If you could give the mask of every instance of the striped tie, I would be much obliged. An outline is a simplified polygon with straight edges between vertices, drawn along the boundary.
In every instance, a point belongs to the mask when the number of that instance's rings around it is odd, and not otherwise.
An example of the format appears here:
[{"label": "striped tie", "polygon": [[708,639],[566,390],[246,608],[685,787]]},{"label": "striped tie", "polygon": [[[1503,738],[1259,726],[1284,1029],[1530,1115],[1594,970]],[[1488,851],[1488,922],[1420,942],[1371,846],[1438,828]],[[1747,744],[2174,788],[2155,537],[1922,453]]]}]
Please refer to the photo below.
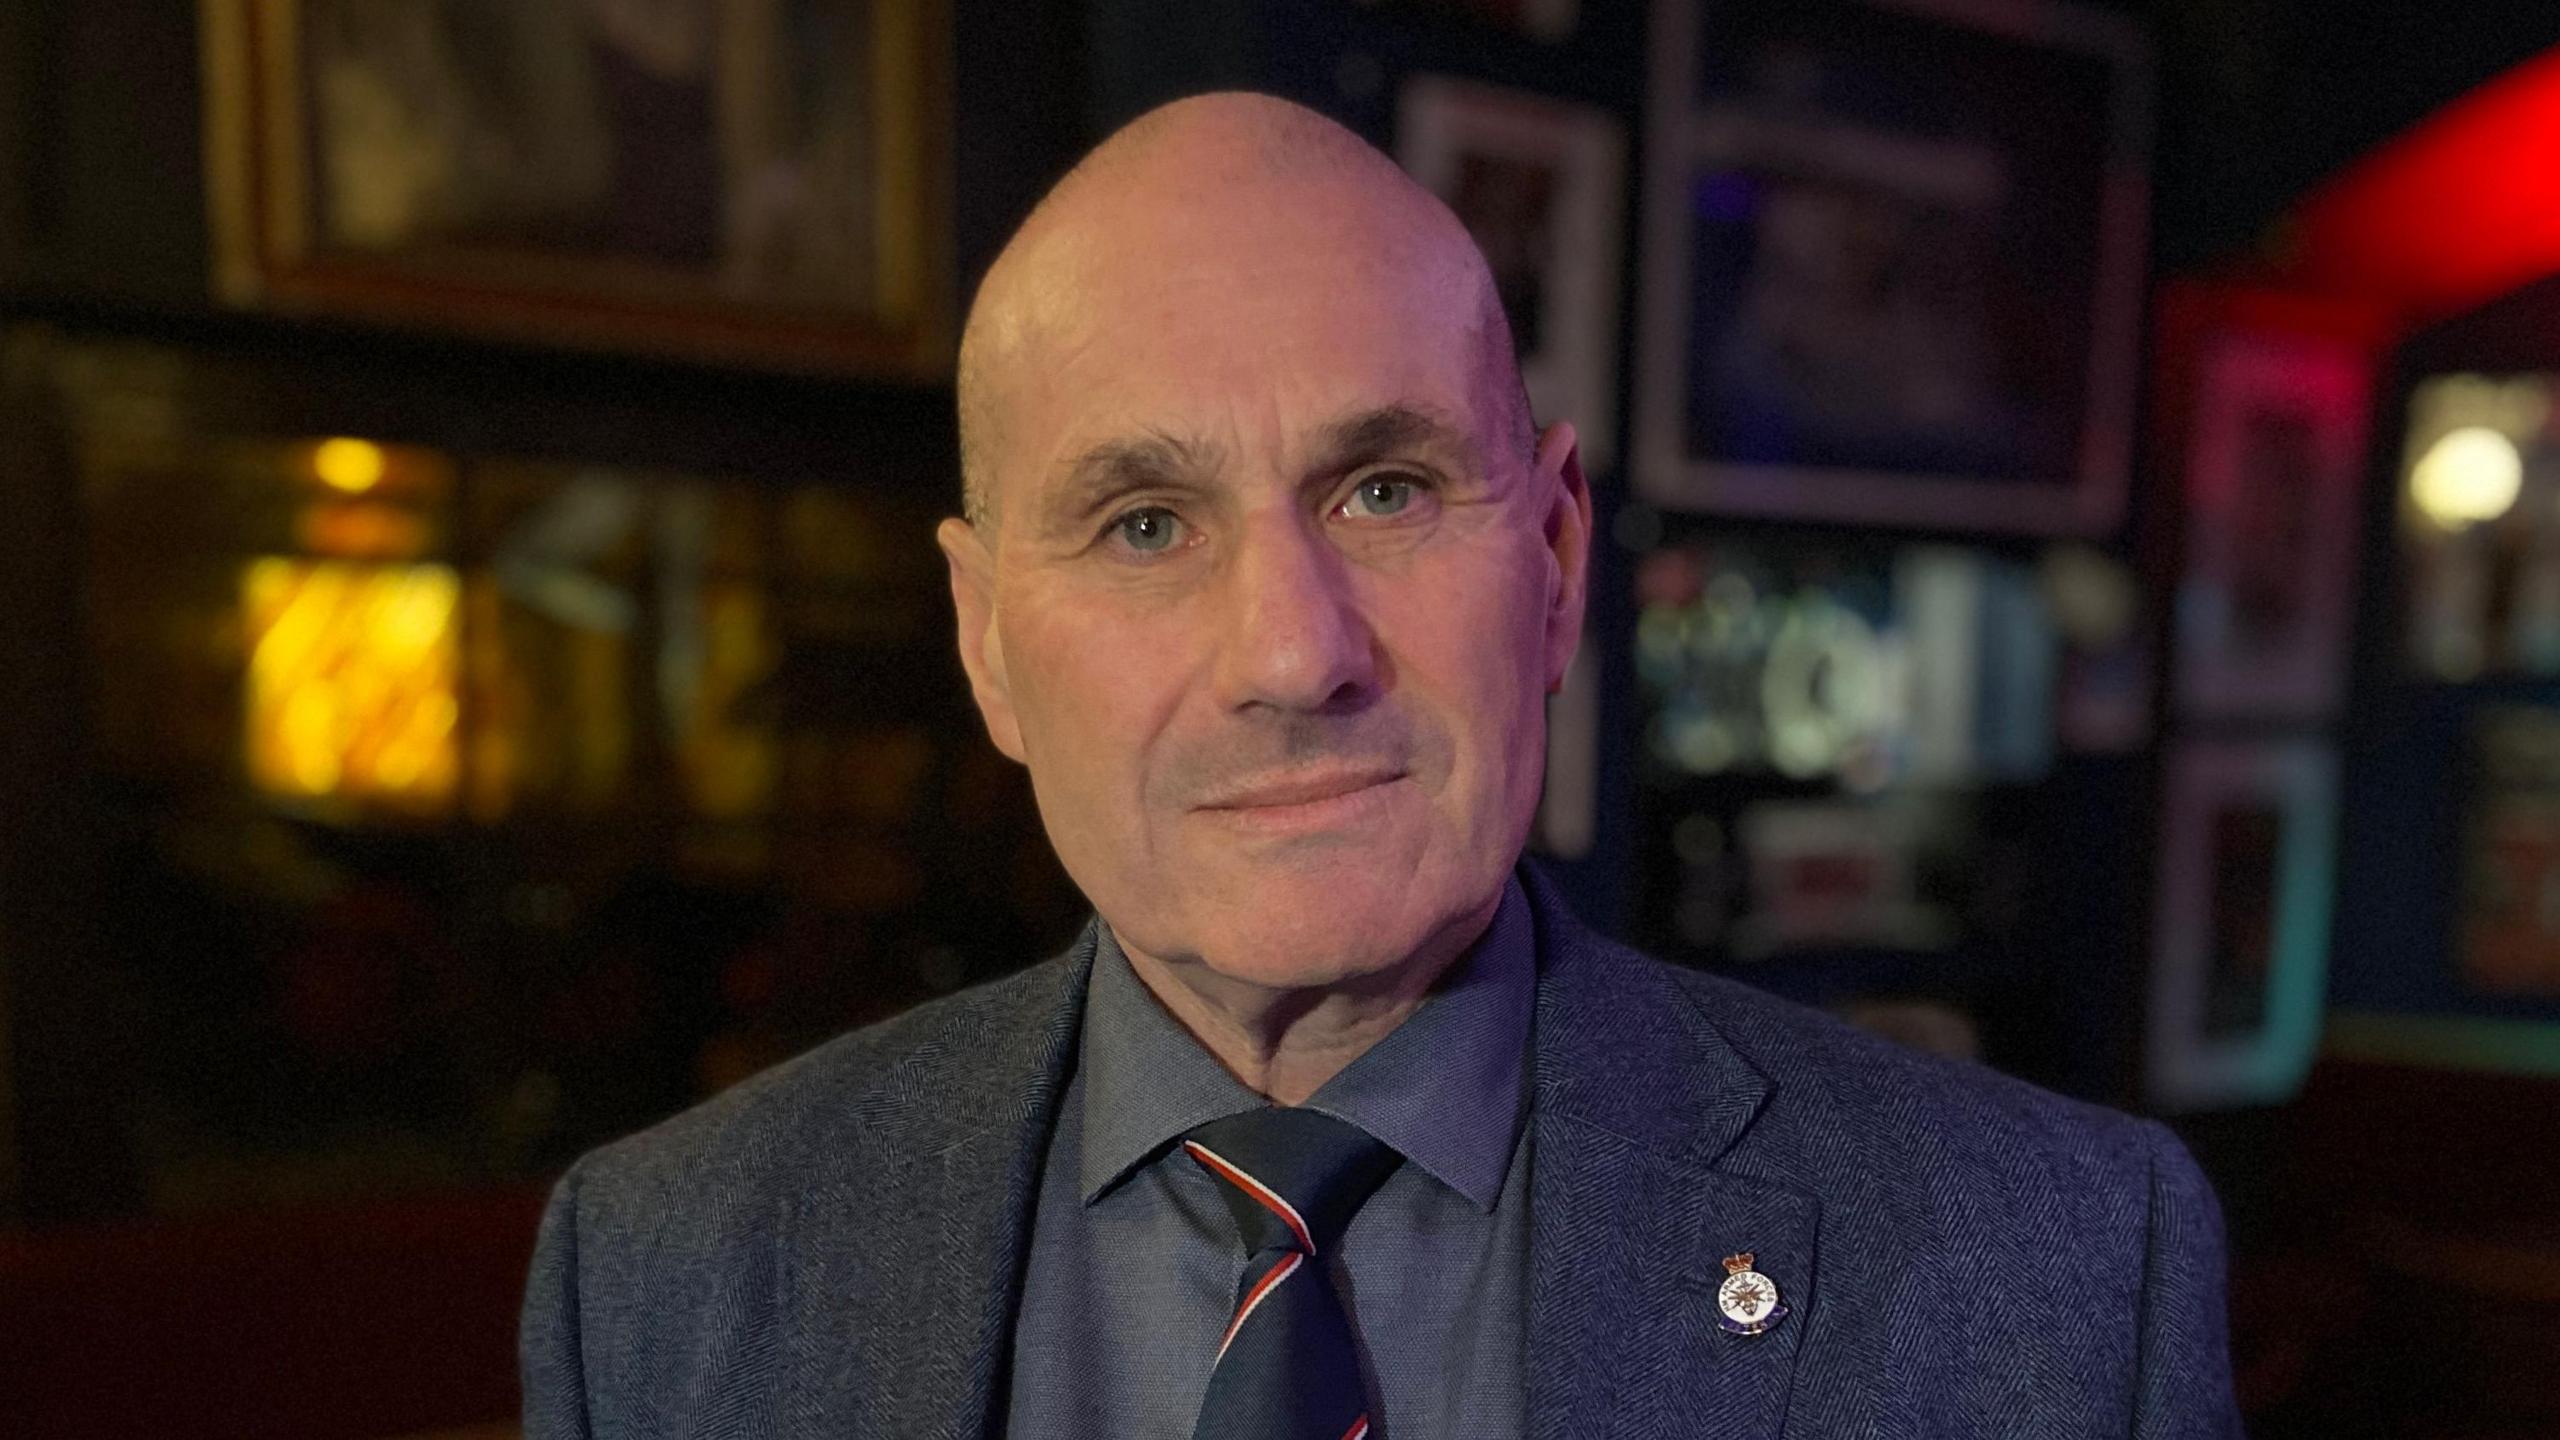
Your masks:
[{"label": "striped tie", "polygon": [[1401,1160],[1395,1151],[1348,1123],[1304,1108],[1267,1108],[1235,1115],[1192,1130],[1182,1142],[1187,1154],[1220,1180],[1248,1256],[1233,1313],[1217,1352],[1193,1440],[1363,1440],[1371,1426],[1351,1329],[1327,1274],[1326,1259],[1356,1211]]}]

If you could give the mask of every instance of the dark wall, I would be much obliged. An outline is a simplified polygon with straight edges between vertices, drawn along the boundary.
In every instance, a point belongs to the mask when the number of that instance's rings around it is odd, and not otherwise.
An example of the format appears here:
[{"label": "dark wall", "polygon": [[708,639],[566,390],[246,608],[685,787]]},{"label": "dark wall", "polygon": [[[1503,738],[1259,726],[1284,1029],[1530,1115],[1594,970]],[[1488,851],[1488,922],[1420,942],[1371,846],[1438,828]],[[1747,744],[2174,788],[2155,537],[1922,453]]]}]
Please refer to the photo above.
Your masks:
[{"label": "dark wall", "polygon": [[2368,150],[2506,69],[2560,41],[2560,9],[2543,0],[2481,0],[2477,3],[2433,4],[2401,0],[2151,0],[2137,7],[2153,21],[2161,63],[2157,225],[2159,267],[2172,274],[2259,244],[2269,223],[2306,190]]},{"label": "dark wall", "polygon": [[83,293],[157,306],[201,307],[205,291],[205,228],[199,123],[200,101],[194,6],[134,0],[91,3],[36,0],[13,6],[0,26],[0,93],[12,99],[0,128],[0,178],[13,182],[0,206],[0,262],[12,262],[12,288]]}]

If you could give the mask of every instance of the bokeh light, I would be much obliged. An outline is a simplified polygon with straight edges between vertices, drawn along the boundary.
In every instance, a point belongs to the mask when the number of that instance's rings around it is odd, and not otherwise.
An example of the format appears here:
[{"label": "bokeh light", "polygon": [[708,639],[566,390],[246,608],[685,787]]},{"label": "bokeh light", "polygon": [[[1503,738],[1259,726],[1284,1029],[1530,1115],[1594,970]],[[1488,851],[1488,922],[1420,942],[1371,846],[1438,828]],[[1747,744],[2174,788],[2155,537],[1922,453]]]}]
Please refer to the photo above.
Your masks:
[{"label": "bokeh light", "polygon": [[2496,429],[2478,425],[2456,428],[2437,439],[2418,460],[2411,473],[2411,498],[2427,516],[2446,529],[2497,519],[2513,507],[2521,491],[2523,475],[2522,457],[2513,441]]},{"label": "bokeh light", "polygon": [[380,446],[365,440],[340,437],[326,440],[315,446],[312,457],[312,469],[317,478],[334,489],[350,494],[362,494],[380,483],[387,471],[387,457]]}]

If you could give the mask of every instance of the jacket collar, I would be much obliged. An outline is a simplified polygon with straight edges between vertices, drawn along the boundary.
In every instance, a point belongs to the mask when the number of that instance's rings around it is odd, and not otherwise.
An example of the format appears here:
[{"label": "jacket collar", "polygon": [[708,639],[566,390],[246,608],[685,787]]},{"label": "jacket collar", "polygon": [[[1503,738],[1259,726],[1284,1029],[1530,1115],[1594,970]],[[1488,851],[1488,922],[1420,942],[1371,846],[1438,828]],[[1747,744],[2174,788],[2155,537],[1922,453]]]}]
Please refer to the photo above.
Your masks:
[{"label": "jacket collar", "polygon": [[[1795,1140],[1771,1079],[1721,1030],[1677,972],[1601,939],[1575,922],[1555,888],[1531,870],[1541,963],[1532,1123],[1531,1247],[1525,1369],[1528,1437],[1777,1436],[1782,1424],[1799,1348],[1814,1319],[1816,1200],[1765,1175],[1792,1173]],[[1728,1276],[1724,1257],[1747,1251],[1789,1313],[1761,1334],[1734,1334],[1722,1326],[1716,1291]]]},{"label": "jacket collar", "polygon": [[[1788,1173],[1792,1128],[1773,1105],[1775,1086],[1722,1032],[1675,973],[1584,930],[1543,875],[1523,866],[1540,957],[1532,1055],[1531,1247],[1524,1369],[1528,1437],[1777,1434],[1800,1341],[1813,1322],[1816,1201],[1767,1175]],[[1072,1065],[1096,943],[1091,927],[1067,953],[1005,983],[918,1036],[899,1077],[859,1122],[886,1168],[857,1193],[898,1195],[895,1214],[855,1214],[831,1185],[802,1199],[780,1237],[799,1264],[797,1332],[816,1345],[810,1394],[795,1394],[788,1413],[842,1428],[850,1417],[879,1415],[878,1434],[984,1437],[1000,1434],[1011,1331],[1028,1255],[1039,1168]],[[890,1245],[913,1258],[909,1324],[848,1336],[842,1290],[828,1285],[829,1255]],[[1717,1324],[1723,1256],[1748,1249],[1791,1313],[1760,1335],[1731,1335]],[[828,1363],[827,1346],[847,1346],[864,1364]]]},{"label": "jacket collar", "polygon": [[1696,1000],[1666,967],[1612,944],[1581,925],[1551,882],[1536,868],[1524,867],[1533,901],[1540,975],[1535,1016],[1534,1097],[1539,1116],[1595,1128],[1649,1154],[1693,1165],[1713,1165],[1748,1133],[1772,1093],[1772,1083],[1711,1022]]}]

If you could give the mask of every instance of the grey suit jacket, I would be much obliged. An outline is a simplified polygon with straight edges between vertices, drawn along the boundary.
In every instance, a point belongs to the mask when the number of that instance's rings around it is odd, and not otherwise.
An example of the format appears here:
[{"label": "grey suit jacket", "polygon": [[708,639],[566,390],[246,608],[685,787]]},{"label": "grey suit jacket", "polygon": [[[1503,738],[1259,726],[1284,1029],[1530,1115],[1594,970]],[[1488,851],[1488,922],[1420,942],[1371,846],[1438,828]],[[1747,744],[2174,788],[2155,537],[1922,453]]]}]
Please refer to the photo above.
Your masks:
[{"label": "grey suit jacket", "polygon": [[[1531,873],[1541,967],[1535,1013],[1526,1433],[1531,1436],[2216,1436],[2237,1434],[2226,1351],[2220,1222],[2212,1193],[2167,1131],[1989,1074],[1907,1052],[1736,984],[1650,961],[1590,934]],[[529,1437],[982,1437],[998,1433],[1039,1164],[1074,1053],[1091,933],[1062,958],[834,1041],[658,1127],[588,1155],[561,1180],[546,1216],[525,1307],[522,1341]],[[1748,1250],[1792,1312],[1764,1334],[1736,1335],[1716,1323],[1722,1256]]]}]

